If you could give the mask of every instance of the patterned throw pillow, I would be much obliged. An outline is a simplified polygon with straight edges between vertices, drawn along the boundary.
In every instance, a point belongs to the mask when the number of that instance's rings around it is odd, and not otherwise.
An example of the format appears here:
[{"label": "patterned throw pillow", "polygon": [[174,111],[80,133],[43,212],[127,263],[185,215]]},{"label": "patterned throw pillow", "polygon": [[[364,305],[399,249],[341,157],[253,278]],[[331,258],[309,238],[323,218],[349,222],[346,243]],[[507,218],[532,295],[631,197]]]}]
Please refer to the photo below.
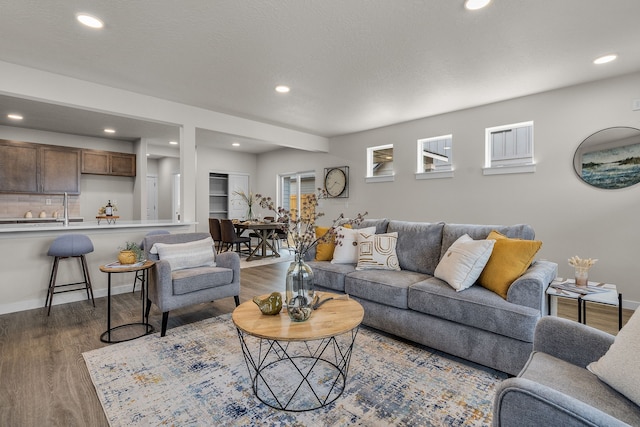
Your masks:
[{"label": "patterned throw pillow", "polygon": [[467,289],[473,285],[481,274],[491,255],[496,240],[473,240],[467,233],[460,237],[451,245],[442,258],[435,269],[434,276],[446,282],[454,289],[458,292]]},{"label": "patterned throw pillow", "polygon": [[359,229],[350,229],[340,226],[336,227],[336,228],[336,245],[331,263],[338,264],[356,264],[358,261],[358,246],[357,235],[358,233],[375,234],[376,226]]},{"label": "patterned throw pillow", "polygon": [[189,268],[209,266],[213,267],[216,266],[213,247],[214,243],[212,237],[208,237],[204,239],[183,243],[174,244],[160,243],[155,243],[154,246],[157,250],[158,256],[160,260],[165,260],[169,262],[172,271]]},{"label": "patterned throw pillow", "polygon": [[400,271],[399,262],[396,252],[396,248],[398,236],[397,232],[382,234],[368,234],[360,232],[357,234],[358,244],[358,257],[356,270],[378,269]]}]

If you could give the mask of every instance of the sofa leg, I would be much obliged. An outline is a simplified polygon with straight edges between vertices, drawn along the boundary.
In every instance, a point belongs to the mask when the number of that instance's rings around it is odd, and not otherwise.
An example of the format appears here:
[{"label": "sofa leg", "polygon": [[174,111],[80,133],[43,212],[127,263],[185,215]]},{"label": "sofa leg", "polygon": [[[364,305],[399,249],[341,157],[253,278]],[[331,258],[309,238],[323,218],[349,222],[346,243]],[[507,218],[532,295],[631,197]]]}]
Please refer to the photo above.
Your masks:
[{"label": "sofa leg", "polygon": [[240,303],[239,296],[235,295],[237,296],[234,296],[234,300],[235,300],[236,307],[240,305]]},{"label": "sofa leg", "polygon": [[166,334],[167,327],[169,314],[169,311],[163,313],[161,331],[161,337],[164,337]]}]

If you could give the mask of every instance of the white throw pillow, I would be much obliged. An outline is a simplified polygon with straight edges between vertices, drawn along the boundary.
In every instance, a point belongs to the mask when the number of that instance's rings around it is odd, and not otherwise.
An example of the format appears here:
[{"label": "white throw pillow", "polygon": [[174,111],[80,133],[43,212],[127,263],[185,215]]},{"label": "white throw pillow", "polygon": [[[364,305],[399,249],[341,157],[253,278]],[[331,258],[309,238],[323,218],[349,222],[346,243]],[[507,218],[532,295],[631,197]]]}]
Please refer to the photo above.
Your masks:
[{"label": "white throw pillow", "polygon": [[357,233],[358,245],[358,257],[356,270],[361,270],[376,269],[400,271],[398,258],[396,253],[396,249],[398,234],[397,232],[382,234],[367,234],[361,232]]},{"label": "white throw pillow", "polygon": [[586,367],[601,380],[626,397],[637,405],[640,405],[640,363],[638,363],[638,356],[640,353],[640,315],[637,309],[627,323],[618,333],[613,344],[605,354],[597,361],[591,363]]},{"label": "white throw pillow", "polygon": [[438,264],[434,273],[435,277],[445,281],[454,289],[458,292],[469,288],[476,282],[482,272],[490,257],[496,240],[473,240],[469,235],[465,234],[460,237],[451,245]]},{"label": "white throw pillow", "polygon": [[171,271],[189,268],[208,266],[212,267],[216,266],[215,260],[214,243],[212,237],[207,238],[190,242],[170,244],[166,243],[155,243],[154,246],[156,249],[160,260],[166,260],[171,264]]},{"label": "white throw pillow", "polygon": [[331,263],[338,264],[356,264],[358,260],[358,248],[357,233],[374,234],[376,230],[376,226],[359,229],[351,229],[338,226],[336,229],[336,245]]}]

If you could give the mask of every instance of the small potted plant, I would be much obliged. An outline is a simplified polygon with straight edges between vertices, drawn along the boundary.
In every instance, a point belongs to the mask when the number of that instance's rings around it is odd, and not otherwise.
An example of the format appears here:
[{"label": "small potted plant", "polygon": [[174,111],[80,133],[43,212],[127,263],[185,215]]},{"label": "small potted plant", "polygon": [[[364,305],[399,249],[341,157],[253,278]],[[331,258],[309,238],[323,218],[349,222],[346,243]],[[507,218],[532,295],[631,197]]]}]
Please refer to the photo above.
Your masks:
[{"label": "small potted plant", "polygon": [[142,260],[143,258],[143,252],[137,243],[133,242],[126,242],[124,247],[120,247],[120,251],[118,257],[119,262],[124,265],[129,264],[133,264]]}]

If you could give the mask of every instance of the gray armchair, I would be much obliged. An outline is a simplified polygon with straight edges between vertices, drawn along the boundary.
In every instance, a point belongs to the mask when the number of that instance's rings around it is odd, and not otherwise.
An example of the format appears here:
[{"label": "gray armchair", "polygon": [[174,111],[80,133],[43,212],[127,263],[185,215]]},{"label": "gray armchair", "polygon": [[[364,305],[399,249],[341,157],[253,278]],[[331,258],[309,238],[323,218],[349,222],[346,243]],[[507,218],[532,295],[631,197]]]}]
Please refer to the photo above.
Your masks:
[{"label": "gray armchair", "polygon": [[493,426],[613,426],[640,425],[640,408],[632,402],[600,380],[585,367],[590,363],[596,361],[605,354],[614,341],[613,336],[590,327],[571,321],[555,317],[544,317],[538,322],[535,333],[533,351],[526,365],[517,377],[505,380],[498,387],[494,400]]},{"label": "gray armchair", "polygon": [[211,237],[209,233],[185,233],[177,234],[147,236],[144,240],[144,248],[147,259],[156,261],[155,266],[149,270],[149,297],[146,310],[148,316],[152,302],[163,312],[161,336],[165,336],[167,327],[169,311],[200,303],[209,302],[228,297],[234,297],[236,305],[239,305],[240,281],[240,260],[238,254],[234,252],[228,252],[215,255],[216,266],[200,266],[172,270],[172,266],[169,261],[160,259],[153,249],[154,243],[181,244],[197,241]]}]

